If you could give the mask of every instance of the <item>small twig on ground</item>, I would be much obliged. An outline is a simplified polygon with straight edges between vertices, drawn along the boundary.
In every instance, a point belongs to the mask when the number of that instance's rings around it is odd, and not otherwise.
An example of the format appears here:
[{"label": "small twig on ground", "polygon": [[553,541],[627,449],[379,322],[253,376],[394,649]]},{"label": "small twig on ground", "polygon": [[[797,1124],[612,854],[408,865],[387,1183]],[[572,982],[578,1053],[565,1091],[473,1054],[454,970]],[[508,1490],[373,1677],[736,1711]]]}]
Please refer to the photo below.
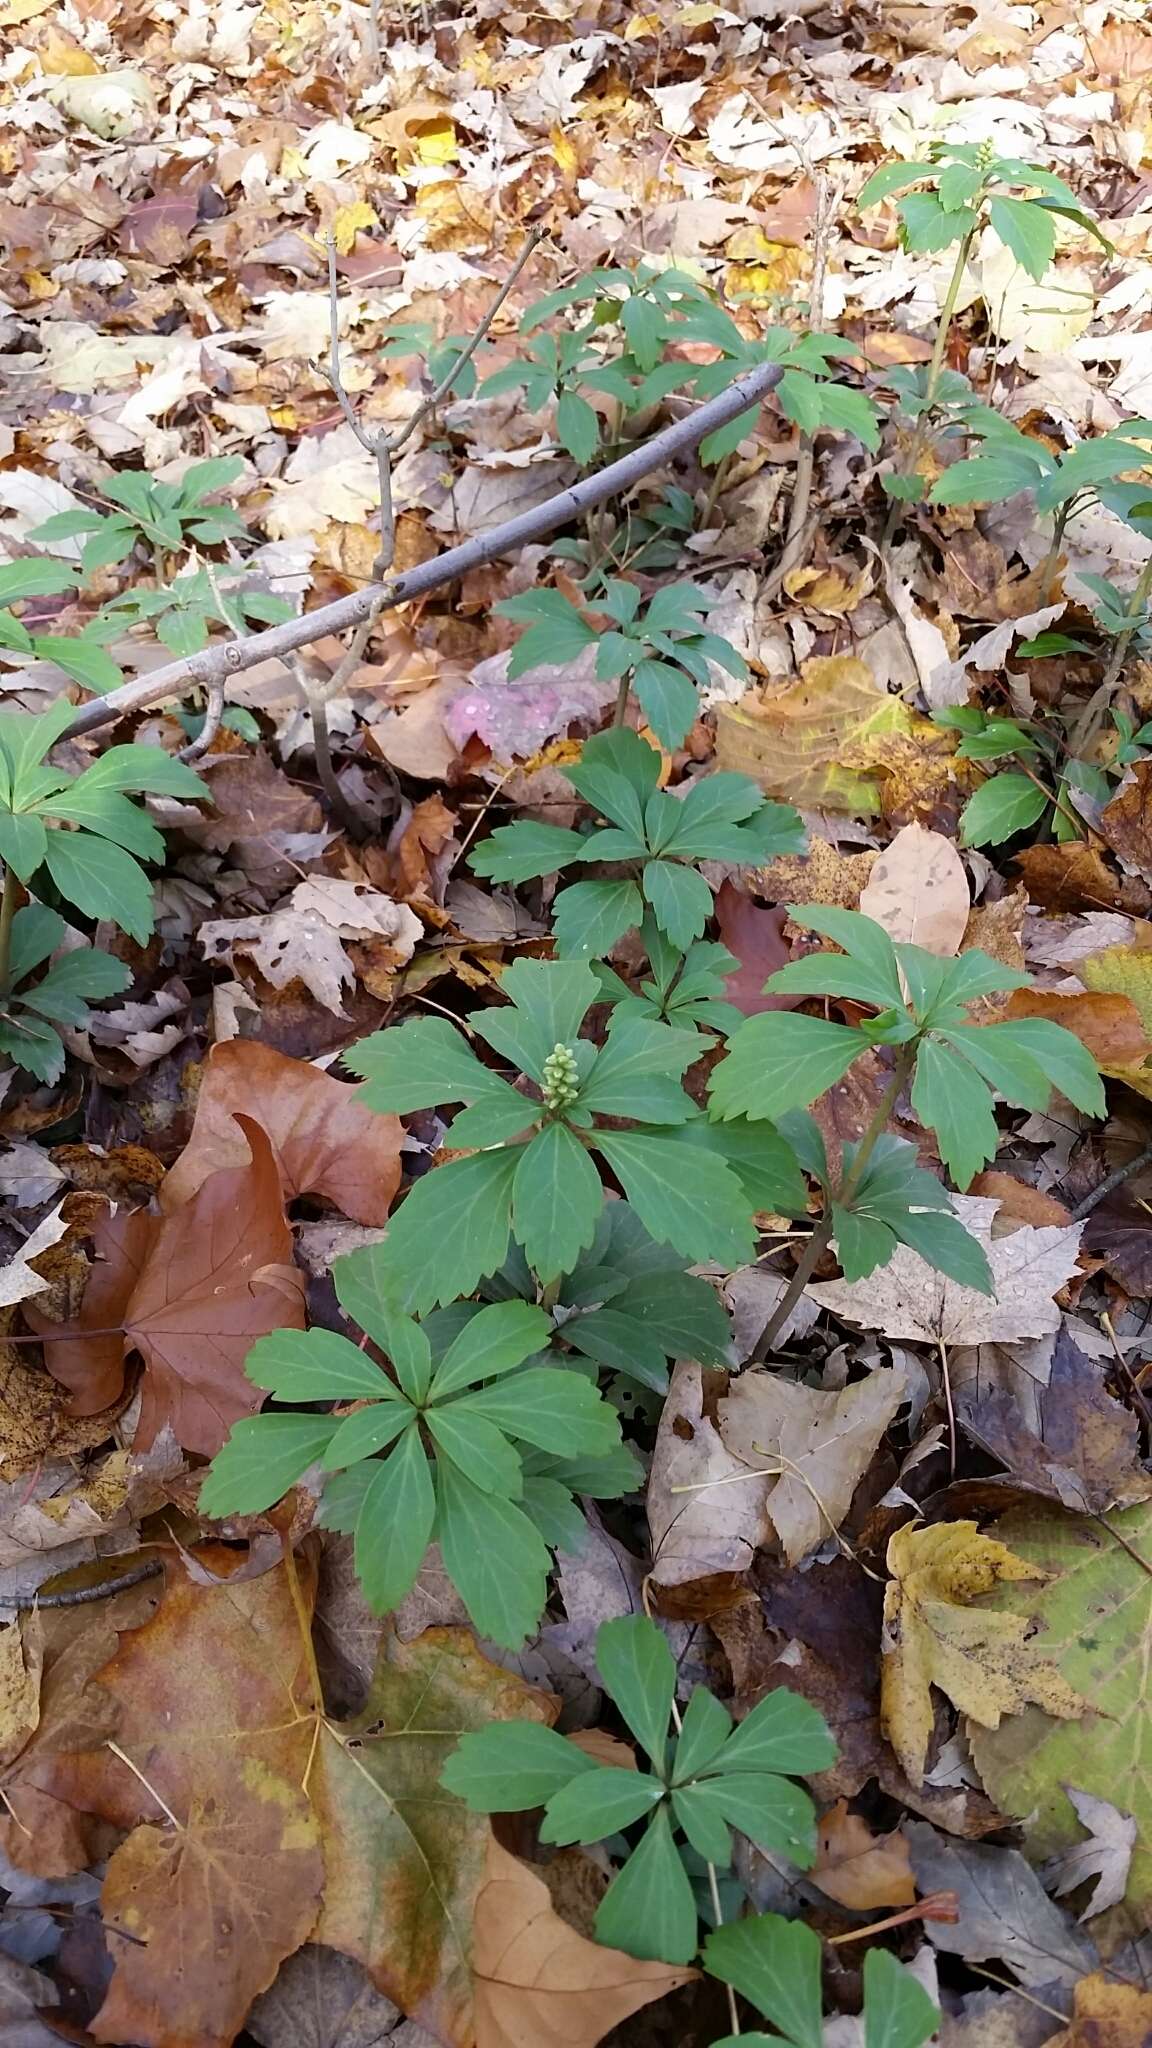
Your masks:
[{"label": "small twig on ground", "polygon": [[222,680],[217,680],[208,686],[204,720],[200,733],[179,751],[179,758],[186,762],[192,762],[206,754],[219,732],[225,707],[225,688]]},{"label": "small twig on ground", "polygon": [[[782,586],[788,574],[802,565],[816,527],[809,519],[815,455],[815,436],[803,431],[799,439],[799,450],[784,550],[777,572]],[[838,213],[844,186],[838,181],[833,185],[823,172],[816,179],[816,206],[814,222],[813,266],[809,292],[808,324],[811,330],[818,330],[823,317],[823,297],[832,232]]]},{"label": "small twig on ground", "polygon": [[582,517],[589,507],[624,492],[766,397],[783,374],[778,364],[764,363],[735,380],[729,387],[602,470],[589,475],[535,507],[379,585],[375,584],[267,630],[216,644],[194,655],[182,657],[80,707],[67,732],[69,737],[103,728],[125,715],[185,693],[191,683],[206,686],[272,659],[281,660],[328,635],[351,630],[377,611],[407,604]]},{"label": "small twig on ground", "polygon": [[1091,743],[1104,720],[1122,675],[1133,639],[1143,622],[1152,590],[1152,554],[1149,554],[1130,597],[1127,615],[1131,623],[1116,636],[1106,670],[1099,686],[1088,702],[1069,738],[1069,753],[1074,757],[1081,756]]},{"label": "small twig on ground", "polygon": [[43,1595],[37,1594],[30,1599],[12,1603],[21,1611],[68,1608],[91,1604],[130,1588],[162,1573],[163,1566],[160,1560],[153,1558],[117,1576],[100,1583]]},{"label": "small twig on ground", "polygon": [[1152,1143],[1148,1143],[1126,1163],[1110,1172],[1102,1181],[1071,1210],[1072,1218],[1077,1221],[1085,1219],[1111,1194],[1146,1166],[1152,1164]]}]

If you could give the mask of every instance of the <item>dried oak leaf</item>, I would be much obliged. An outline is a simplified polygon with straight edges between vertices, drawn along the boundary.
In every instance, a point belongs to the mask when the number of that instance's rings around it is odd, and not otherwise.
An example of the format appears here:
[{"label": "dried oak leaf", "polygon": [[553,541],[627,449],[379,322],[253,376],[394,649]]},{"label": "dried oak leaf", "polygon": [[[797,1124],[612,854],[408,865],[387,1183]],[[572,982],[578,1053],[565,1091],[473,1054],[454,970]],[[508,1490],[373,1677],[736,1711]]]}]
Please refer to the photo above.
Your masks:
[{"label": "dried oak leaf", "polygon": [[1103,1369],[1077,1347],[1066,1327],[1057,1334],[1048,1384],[1036,1391],[1040,1428],[1031,1428],[1010,1393],[999,1391],[959,1409],[966,1431],[1005,1466],[1016,1482],[1072,1511],[1095,1514],[1152,1497],[1152,1478],[1140,1460],[1140,1432],[1136,1416],[1107,1393]]},{"label": "dried oak leaf", "polygon": [[272,1144],[286,1202],[303,1193],[323,1196],[352,1221],[369,1226],[384,1224],[402,1175],[400,1152],[405,1130],[397,1117],[367,1110],[354,1086],[337,1081],[322,1070],[253,1040],[233,1039],[214,1046],[205,1065],[190,1140],[165,1180],[159,1202],[168,1215],[190,1199],[214,1171],[245,1166],[250,1152],[236,1117],[239,1111],[259,1124]]},{"label": "dried oak leaf", "polygon": [[1030,1617],[971,1605],[1005,1581],[1045,1580],[1050,1574],[1014,1555],[1003,1543],[981,1534],[972,1521],[903,1528],[888,1543],[887,1562],[892,1578],[885,1595],[881,1714],[884,1730],[910,1780],[921,1784],[934,1715],[930,1691],[934,1685],[981,1727],[997,1729],[1004,1714],[1019,1712],[1033,1702],[1055,1717],[1073,1720],[1088,1711],[1089,1702],[1073,1690],[1053,1663],[1029,1646]]},{"label": "dried oak leaf", "polygon": [[519,2048],[530,2041],[532,2048],[591,2048],[633,2013],[696,1978],[695,1970],[635,1958],[587,1939],[564,1922],[554,1910],[547,1886],[529,1867],[508,1853],[490,1834],[483,1878],[475,1903],[472,1964],[476,2004],[476,2048]]},{"label": "dried oak leaf", "polygon": [[974,1345],[1042,1335],[1059,1327],[1061,1313],[1053,1298],[1074,1272],[1082,1226],[1035,1228],[1026,1226],[994,1240],[991,1226],[999,1204],[982,1198],[952,1195],[952,1204],[962,1223],[983,1246],[992,1271],[996,1292],[989,1297],[954,1283],[905,1246],[899,1245],[888,1265],[862,1282],[837,1281],[809,1288],[813,1298],[839,1316],[893,1338],[948,1345]]},{"label": "dried oak leaf", "polygon": [[63,1338],[64,1325],[44,1330],[48,1368],[71,1388],[73,1412],[92,1415],[107,1406],[123,1383],[123,1357],[128,1348],[138,1350],[145,1363],[141,1411],[134,1442],[139,1451],[151,1446],[167,1422],[183,1447],[211,1457],[221,1447],[233,1422],[258,1410],[264,1395],[244,1376],[243,1362],[255,1339],[277,1328],[304,1328],[303,1278],[292,1262],[292,1235],[284,1211],[280,1176],[271,1142],[259,1124],[239,1118],[251,1154],[246,1165],[214,1172],[176,1213],[157,1219],[142,1213],[101,1227],[100,1246],[111,1253],[106,1268],[95,1266],[80,1319],[92,1330],[122,1327],[123,1335]]},{"label": "dried oak leaf", "polygon": [[[289,1579],[282,1565],[253,1580],[204,1587],[174,1565],[160,1610],[144,1626],[124,1636],[96,1679],[115,1716],[116,1754],[103,1740],[50,1759],[49,1787],[57,1801],[131,1831],[109,1861],[101,1903],[116,1969],[91,2030],[98,2041],[140,2043],[142,2048],[229,2048],[253,1999],[312,1930],[325,1882],[320,1830],[303,1787],[315,1732],[304,1651]],[[202,1554],[212,1571],[223,1576],[237,1553],[216,1545]]]}]

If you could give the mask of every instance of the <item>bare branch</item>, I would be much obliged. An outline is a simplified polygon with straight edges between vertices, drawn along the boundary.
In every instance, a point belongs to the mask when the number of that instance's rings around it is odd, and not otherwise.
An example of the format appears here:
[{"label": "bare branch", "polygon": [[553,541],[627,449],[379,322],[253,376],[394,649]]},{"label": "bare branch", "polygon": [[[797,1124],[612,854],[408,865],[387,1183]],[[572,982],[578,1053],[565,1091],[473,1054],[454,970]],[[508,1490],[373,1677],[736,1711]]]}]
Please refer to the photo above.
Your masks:
[{"label": "bare branch", "polygon": [[165,665],[80,708],[68,730],[70,735],[100,729],[124,715],[184,693],[192,682],[205,686],[271,659],[282,659],[329,634],[347,632],[385,609],[406,604],[583,516],[587,510],[627,490],[766,397],[783,374],[778,364],[765,363],[744,374],[725,390],[599,472],[585,477],[542,503],[381,585],[375,584],[263,632],[225,642]]},{"label": "bare branch", "polygon": [[435,389],[422,403],[391,442],[391,453],[395,457],[423,421],[446,397],[485,339],[497,315],[509,296],[528,261],[546,235],[545,228],[537,226],[527,238],[507,279],[479,325],[460,354]]}]

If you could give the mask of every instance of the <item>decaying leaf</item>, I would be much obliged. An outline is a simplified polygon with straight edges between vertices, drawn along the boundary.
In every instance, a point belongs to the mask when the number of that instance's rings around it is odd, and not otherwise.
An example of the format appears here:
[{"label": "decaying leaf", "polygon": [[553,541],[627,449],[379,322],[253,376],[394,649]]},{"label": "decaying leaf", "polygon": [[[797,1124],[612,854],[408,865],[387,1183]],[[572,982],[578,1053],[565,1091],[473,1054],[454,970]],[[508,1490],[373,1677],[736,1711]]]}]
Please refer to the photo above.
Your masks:
[{"label": "decaying leaf", "polygon": [[[727,1450],[735,1454],[749,1470],[768,1473],[760,1496],[790,1564],[798,1562],[819,1546],[846,1516],[856,1487],[904,1397],[904,1373],[898,1369],[879,1366],[865,1378],[833,1393],[810,1388],[763,1369],[747,1371],[733,1380],[726,1396],[718,1404],[720,1437]],[[756,1491],[756,1482],[749,1478],[747,1490]]]},{"label": "decaying leaf", "polygon": [[859,909],[885,928],[894,942],[913,944],[941,957],[953,957],[963,941],[970,909],[969,883],[954,841],[913,822],[901,828],[877,861],[860,898]]},{"label": "decaying leaf", "polygon": [[954,1923],[929,1922],[926,1929],[935,1948],[982,1963],[993,1957],[1003,1959],[1025,1987],[1056,1986],[1071,1987],[1097,1961],[1091,1942],[1046,1894],[1036,1873],[1017,1849],[952,1840],[923,1822],[912,1822],[905,1829],[917,1885],[922,1894],[943,1889],[956,1894],[960,1915]]},{"label": "decaying leaf", "polygon": [[905,1246],[898,1245],[888,1265],[861,1282],[834,1281],[810,1288],[813,1298],[838,1315],[893,1338],[948,1345],[974,1345],[1042,1335],[1059,1327],[1060,1312],[1053,1298],[1074,1272],[1082,1226],[1035,1228],[1024,1226],[999,1239],[991,1235],[998,1204],[983,1198],[952,1195],[952,1205],[963,1224],[984,1246],[992,1272],[996,1292],[988,1297],[952,1282]]},{"label": "decaying leaf", "polygon": [[974,1438],[1004,1464],[1014,1481],[1073,1510],[1099,1514],[1116,1505],[1127,1506],[1152,1496],[1152,1478],[1140,1460],[1140,1430],[1136,1415],[1107,1393],[1104,1370],[1077,1347],[1065,1326],[1057,1335],[1047,1384],[1037,1390],[1038,1426],[1033,1430],[1009,1392],[997,1391],[959,1408],[965,1427]]},{"label": "decaying leaf", "polygon": [[895,1909],[913,1904],[916,1888],[906,1840],[897,1830],[881,1836],[874,1833],[860,1815],[852,1813],[842,1798],[822,1816],[817,1831],[817,1858],[809,1875],[825,1894],[850,1910],[865,1911],[883,1907]]},{"label": "decaying leaf", "polygon": [[[1085,993],[1064,994],[1036,988],[1014,990],[1004,1010],[1005,1019],[1036,1017],[1053,1021],[1080,1038],[1104,1073],[1123,1080],[1137,1092],[1152,1097],[1152,1041],[1144,1018],[1129,994],[1118,987],[1110,991],[1102,987]],[[1083,969],[1097,972],[1095,961],[1083,961]],[[1103,953],[1097,957],[1102,963],[1109,957]]]},{"label": "decaying leaf", "polygon": [[1079,1916],[1082,1922],[1093,1918],[1124,1899],[1138,1827],[1134,1816],[1120,1813],[1110,1802],[1069,1785],[1065,1789],[1080,1821],[1088,1831],[1086,1839],[1054,1857],[1044,1873],[1048,1885],[1055,1897],[1062,1897],[1085,1884],[1096,1881],[1088,1904]]},{"label": "decaying leaf", "polygon": [[885,1731],[911,1781],[922,1782],[933,1718],[931,1691],[934,1684],[980,1727],[997,1729],[1004,1715],[1018,1713],[1030,1702],[1040,1702],[1051,1714],[1070,1719],[1086,1713],[1089,1703],[1030,1642],[1031,1617],[972,1605],[1002,1583],[1046,1578],[1045,1571],[1014,1555],[1003,1543],[980,1534],[973,1521],[901,1529],[888,1543],[887,1564],[892,1577],[885,1599],[886,1640],[882,1676],[882,1718]]},{"label": "decaying leaf", "polygon": [[208,921],[200,925],[197,936],[209,960],[231,957],[235,949],[250,957],[273,988],[284,989],[298,979],[324,1007],[343,1017],[343,991],[355,985],[355,973],[342,941],[361,938],[387,942],[390,966],[400,966],[410,958],[423,928],[413,912],[377,891],[323,876],[299,884],[279,910],[242,919]]},{"label": "decaying leaf", "polygon": [[470,2048],[476,2037],[476,1999],[488,1992],[473,1980],[472,1917],[487,1871],[490,1823],[444,1793],[437,1780],[445,1759],[461,1734],[507,1718],[550,1722],[555,1702],[484,1658],[467,1629],[427,1629],[415,1642],[385,1644],[365,1707],[353,1721],[322,1731],[310,1783],[327,1844],[327,1884],[314,1938],[361,1960],[380,1989],[451,2048]]},{"label": "decaying leaf", "polygon": [[1119,1924],[1122,1935],[1132,1914],[1144,1925],[1152,1908],[1152,1783],[1144,1763],[1152,1737],[1152,1507],[1147,1502],[1098,1520],[1049,1511],[1009,1515],[997,1530],[1018,1554],[1047,1575],[1029,1600],[1036,1627],[1030,1648],[1055,1660],[1067,1684],[1086,1697],[1092,1708],[1082,1721],[1064,1722],[1035,1706],[995,1730],[972,1729],[973,1756],[989,1791],[1006,1812],[1021,1816],[1028,1855],[1042,1862],[1082,1842],[1082,1828],[1067,1787],[1109,1802],[1136,1820],[1137,1832]]},{"label": "decaying leaf", "polygon": [[716,1424],[714,1402],[723,1379],[690,1362],[676,1365],[658,1429],[647,1490],[647,1510],[653,1557],[651,1576],[658,1585],[678,1585],[714,1572],[744,1570],[768,1535],[764,1480],[756,1476],[760,1461],[752,1468],[727,1448]]},{"label": "decaying leaf", "polygon": [[76,1338],[76,1324],[41,1326],[49,1369],[71,1389],[76,1414],[95,1414],[117,1398],[124,1382],[124,1358],[136,1349],[146,1362],[135,1447],[146,1450],[168,1422],[184,1447],[210,1457],[221,1447],[234,1420],[257,1411],[264,1397],[243,1372],[244,1359],[256,1338],[278,1328],[304,1328],[303,1277],[292,1263],[292,1236],[284,1212],[280,1174],[271,1144],[260,1125],[244,1117],[237,1122],[251,1151],[247,1164],[212,1173],[180,1208],[159,1220],[141,1211],[101,1226],[97,1242],[106,1259],[93,1268],[78,1327],[124,1333]]},{"label": "decaying leaf", "polygon": [[518,2048],[530,2042],[533,2048],[592,2048],[631,2014],[694,1979],[695,1970],[635,1958],[585,1939],[556,1915],[545,1883],[527,1866],[509,1854],[490,1833],[483,1876],[475,1905],[473,1966],[476,2006],[475,2048]]},{"label": "decaying leaf", "polygon": [[62,1214],[62,1204],[58,1204],[42,1221],[28,1238],[18,1254],[0,1272],[0,1307],[8,1307],[28,1300],[44,1292],[50,1283],[33,1269],[30,1262],[49,1249],[63,1237],[69,1226]]},{"label": "decaying leaf", "polygon": [[1073,1987],[1073,2015],[1066,2029],[1052,2036],[1047,2048],[1097,2048],[1106,2041],[1110,2048],[1145,2048],[1152,2031],[1152,1993],[1135,1984],[1118,1981],[1114,1975],[1104,1971],[1093,1971]]},{"label": "decaying leaf", "polygon": [[880,785],[874,773],[848,772],[841,765],[847,746],[912,731],[914,717],[902,700],[881,691],[866,664],[852,656],[819,656],[803,664],[801,679],[777,694],[749,694],[736,705],[717,705],[716,760],[720,768],[752,775],[768,795],[797,804],[870,816],[880,808]]},{"label": "decaying leaf", "polygon": [[234,1039],[214,1046],[204,1069],[190,1141],[164,1182],[160,1206],[169,1215],[190,1199],[216,1170],[246,1166],[250,1151],[235,1113],[239,1112],[258,1123],[269,1137],[280,1173],[286,1202],[301,1194],[321,1194],[347,1217],[364,1226],[384,1223],[401,1179],[400,1148],[405,1134],[398,1117],[368,1111],[353,1086],[337,1081],[320,1069],[252,1040]]}]

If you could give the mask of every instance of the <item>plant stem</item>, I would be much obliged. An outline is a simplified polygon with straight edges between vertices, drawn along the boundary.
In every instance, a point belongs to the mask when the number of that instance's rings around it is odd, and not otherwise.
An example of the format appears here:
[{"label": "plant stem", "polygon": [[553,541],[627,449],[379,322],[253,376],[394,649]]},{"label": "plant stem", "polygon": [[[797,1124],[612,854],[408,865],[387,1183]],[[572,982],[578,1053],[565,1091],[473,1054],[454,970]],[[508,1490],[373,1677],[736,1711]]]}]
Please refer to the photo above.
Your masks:
[{"label": "plant stem", "polygon": [[[934,404],[943,370],[951,325],[964,276],[977,231],[975,226],[961,239],[953,271],[942,307],[925,382],[924,402],[907,455],[899,473],[902,478],[914,474],[927,438],[926,422]],[[887,554],[902,516],[903,500],[893,498],[881,544],[882,553]]]},{"label": "plant stem", "polygon": [[1132,640],[1142,621],[1152,589],[1152,553],[1143,567],[1129,600],[1127,618],[1131,622],[1117,635],[1109,661],[1100,685],[1087,705],[1070,738],[1069,750],[1078,755],[1094,736],[1121,676]]},{"label": "plant stem", "polygon": [[0,998],[9,993],[11,943],[13,922],[17,907],[20,888],[18,879],[13,868],[9,865],[5,870],[2,894],[0,894]]},{"label": "plant stem", "polygon": [[704,532],[709,530],[717,503],[726,485],[733,463],[733,455],[731,452],[722,458],[716,468],[709,490],[699,531]]},{"label": "plant stem", "polygon": [[629,672],[625,672],[619,681],[617,697],[612,722],[613,728],[619,728],[625,725],[630,688]]},{"label": "plant stem", "polygon": [[[763,1362],[803,1294],[808,1282],[831,1240],[833,1232],[832,1203],[829,1199],[824,1213],[814,1227],[804,1251],[780,1301],[761,1334],[752,1354],[752,1362]],[[855,1158],[838,1191],[837,1199],[841,1204],[850,1201],[862,1179],[877,1141],[884,1132],[895,1105],[912,1072],[915,1062],[915,1045],[900,1048],[891,1079],[858,1146]]]},{"label": "plant stem", "polygon": [[1041,605],[1047,605],[1051,600],[1051,589],[1068,518],[1071,508],[1070,504],[1061,507],[1056,513],[1051,542],[1041,571],[1039,596]]}]

